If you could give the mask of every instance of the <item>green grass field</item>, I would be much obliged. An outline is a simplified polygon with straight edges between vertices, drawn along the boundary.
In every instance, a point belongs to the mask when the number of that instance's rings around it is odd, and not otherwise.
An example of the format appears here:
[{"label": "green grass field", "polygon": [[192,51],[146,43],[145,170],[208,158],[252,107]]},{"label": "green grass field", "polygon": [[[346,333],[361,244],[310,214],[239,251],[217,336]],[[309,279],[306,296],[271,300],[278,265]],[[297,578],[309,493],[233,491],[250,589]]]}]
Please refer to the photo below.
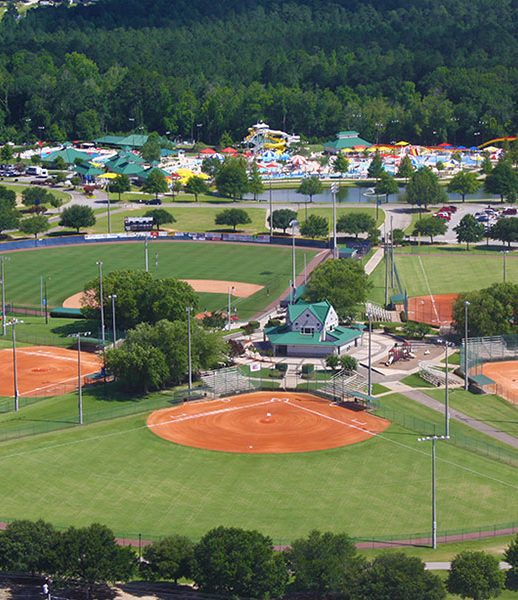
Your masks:
[{"label": "green grass field", "polygon": [[[2,507],[0,518],[45,518],[58,525],[81,524],[97,521],[105,522],[119,534],[152,536],[181,533],[197,538],[210,528],[219,524],[258,529],[271,535],[277,542],[288,541],[313,529],[344,531],[356,536],[403,535],[428,531],[430,515],[430,447],[416,442],[418,434],[394,424],[384,433],[369,441],[335,450],[291,455],[243,455],[204,451],[175,445],[155,436],[145,427],[145,416],[129,416],[113,420],[25,439],[6,441],[0,444],[0,463],[2,467]],[[518,519],[518,507],[510,500],[518,487],[517,469],[445,443],[437,447],[439,530],[479,527]],[[9,421],[10,415],[0,416],[2,427],[22,427],[45,419],[54,421],[73,418],[75,408],[74,395],[60,399],[48,399],[21,410],[22,423]],[[426,418],[433,413],[395,395],[391,401],[411,414]],[[98,407],[110,400],[95,399],[87,401]],[[114,400],[116,410],[125,410],[125,402]],[[144,400],[143,411],[158,400]]]},{"label": "green grass field", "polygon": [[[174,216],[176,223],[168,224],[164,228],[180,231],[189,232],[222,231],[227,232],[233,232],[232,227],[216,225],[215,220],[216,214],[225,209],[220,208],[206,207],[175,207],[164,208]],[[266,231],[265,223],[266,209],[252,208],[247,208],[246,211],[249,215],[252,221],[250,224],[237,226],[237,231],[249,233],[257,233]],[[150,206],[143,209],[137,209],[120,212],[112,214],[112,231],[117,232],[124,231],[124,217],[131,216],[142,216],[154,207]],[[107,217],[98,218],[95,226],[89,230],[93,232],[107,232],[108,228],[108,222]]]},{"label": "green grass field", "polygon": [[[281,294],[288,286],[291,274],[291,249],[253,245],[223,244],[212,243],[150,242],[149,247],[150,272],[159,277],[173,276],[182,278],[231,280],[261,284],[264,288],[249,298],[235,299],[233,303],[241,318],[249,318]],[[118,269],[144,269],[144,247],[143,243],[123,243],[119,244],[97,244],[35,250],[10,253],[6,268],[6,299],[9,304],[40,306],[40,275],[48,276],[49,307],[58,306],[69,296],[84,289],[86,283],[97,276],[98,270],[95,262],[102,259],[105,273]],[[224,308],[227,302],[226,294],[204,294],[200,295],[200,309],[214,310]],[[297,271],[303,270],[303,254],[307,255],[308,262],[315,255],[315,251],[297,250]],[[155,267],[155,253],[158,253],[158,267]]]},{"label": "green grass field", "polygon": [[[8,189],[16,192],[18,202],[21,202],[21,195],[24,190],[28,187],[33,187],[27,185],[12,183],[5,183],[4,181],[0,181],[0,186],[4,187]],[[51,188],[50,191],[56,196],[60,198],[66,203],[71,197],[68,193],[58,189]]]},{"label": "green grass field", "polygon": [[[402,285],[410,297],[429,294],[456,293],[465,292],[480,289],[502,281],[503,277],[503,262],[501,253],[497,251],[465,251],[462,246],[456,247],[434,247],[428,248],[422,247],[417,255],[417,248],[398,249],[396,256],[396,264]],[[384,294],[384,265],[383,260],[377,267],[371,276],[373,287],[370,293],[370,299],[382,303]],[[507,281],[517,283],[518,279],[518,252],[507,255]],[[391,293],[399,293],[395,288]]]}]

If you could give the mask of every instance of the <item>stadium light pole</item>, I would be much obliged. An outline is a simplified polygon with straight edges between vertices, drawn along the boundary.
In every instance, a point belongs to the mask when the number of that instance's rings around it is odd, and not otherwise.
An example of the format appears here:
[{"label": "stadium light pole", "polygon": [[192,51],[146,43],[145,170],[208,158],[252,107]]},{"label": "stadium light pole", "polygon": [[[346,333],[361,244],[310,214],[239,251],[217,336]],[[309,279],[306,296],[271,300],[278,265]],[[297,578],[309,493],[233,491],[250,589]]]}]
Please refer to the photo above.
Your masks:
[{"label": "stadium light pole", "polygon": [[232,292],[236,289],[234,288],[236,287],[232,286],[228,288],[228,294],[227,315],[227,328],[230,333],[231,327],[231,306]]},{"label": "stadium light pole", "polygon": [[44,304],[45,320],[45,324],[48,324],[48,303],[47,282],[48,278],[49,277],[45,276],[43,281],[44,283]]},{"label": "stadium light pole", "polygon": [[99,295],[100,305],[101,327],[101,335],[103,350],[104,352],[105,340],[105,327],[104,308],[103,285],[103,261],[95,261],[99,268]]},{"label": "stadium light pole", "polygon": [[107,209],[108,207],[107,215],[108,219],[107,223],[108,227],[108,233],[111,234],[111,204],[109,194],[110,193],[108,189],[107,192]]},{"label": "stadium light pole", "polygon": [[295,298],[296,280],[296,265],[295,242],[295,227],[299,225],[297,220],[292,220],[289,224],[292,229],[292,278],[293,302]]},{"label": "stadium light pole", "polygon": [[417,442],[432,442],[432,518],[432,548],[437,549],[437,519],[436,496],[436,442],[439,440],[445,440],[450,439],[446,436],[440,436],[435,435],[419,438],[418,438]]},{"label": "stadium light pole", "polygon": [[464,340],[464,388],[467,392],[469,388],[468,362],[468,313],[469,313],[468,309],[470,305],[470,301],[465,301],[464,304],[465,331]]},{"label": "stadium light pole", "polygon": [[270,224],[269,222],[270,228],[270,236],[273,236],[273,215],[272,217],[273,212],[272,191],[272,180],[270,175],[269,188],[269,206]]},{"label": "stadium light pole", "polygon": [[144,241],[145,261],[145,271],[146,273],[149,272],[149,268],[148,249],[148,239],[147,234]]},{"label": "stadium light pole", "polygon": [[368,395],[371,396],[372,394],[372,316],[370,312],[368,314]]},{"label": "stadium light pole", "polygon": [[186,307],[188,326],[188,385],[189,397],[191,396],[192,388],[192,359],[191,336],[191,313],[193,309],[192,307]]},{"label": "stadium light pole", "polygon": [[78,422],[81,426],[83,423],[83,412],[82,389],[81,364],[81,336],[88,336],[92,333],[88,331],[86,332],[79,332],[71,334],[67,337],[77,338],[77,349],[78,357],[77,364],[78,370],[77,374],[78,378]]},{"label": "stadium light pole", "polygon": [[507,277],[506,259],[508,252],[509,251],[505,250],[503,252],[502,250],[503,260],[503,283],[506,283]]},{"label": "stadium light pole", "polygon": [[449,439],[449,423],[450,419],[449,410],[449,367],[448,358],[449,360],[448,351],[448,343],[446,340],[445,347],[445,437]]},{"label": "stadium light pole", "polygon": [[15,412],[19,412],[19,393],[17,375],[16,345],[16,335],[15,330],[16,324],[20,324],[24,321],[14,318],[8,323],[12,328],[12,341],[13,363],[13,378],[14,400],[14,406]]},{"label": "stadium light pole", "polygon": [[333,183],[331,187],[333,210],[333,257],[335,260],[337,257],[337,241],[336,218],[336,199],[338,188],[338,184]]},{"label": "stadium light pole", "polygon": [[112,313],[112,324],[113,344],[113,348],[115,348],[116,344],[116,321],[115,300],[117,299],[117,295],[116,294],[112,294],[108,296],[111,301]]},{"label": "stadium light pole", "polygon": [[0,256],[0,272],[1,284],[2,288],[1,290],[2,312],[2,326],[3,336],[5,337],[7,332],[6,329],[7,325],[6,320],[6,314],[5,291],[5,261],[10,259],[8,257]]}]

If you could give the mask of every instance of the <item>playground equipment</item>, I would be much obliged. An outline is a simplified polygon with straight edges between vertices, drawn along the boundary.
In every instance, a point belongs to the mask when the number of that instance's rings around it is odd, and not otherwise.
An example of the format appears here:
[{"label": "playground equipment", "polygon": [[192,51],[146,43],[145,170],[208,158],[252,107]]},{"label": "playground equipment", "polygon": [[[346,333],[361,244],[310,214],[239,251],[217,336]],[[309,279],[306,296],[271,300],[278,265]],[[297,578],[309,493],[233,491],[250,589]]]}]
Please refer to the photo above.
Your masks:
[{"label": "playground equipment", "polygon": [[266,149],[277,150],[283,151],[292,144],[300,142],[300,136],[291,135],[280,130],[273,130],[265,123],[261,121],[248,129],[248,134],[244,140],[244,144],[254,152],[260,152]]},{"label": "playground equipment", "polygon": [[412,346],[407,340],[401,344],[397,343],[389,350],[387,362],[386,360],[385,364],[387,367],[398,361],[403,360],[408,360],[416,357],[412,350]]}]

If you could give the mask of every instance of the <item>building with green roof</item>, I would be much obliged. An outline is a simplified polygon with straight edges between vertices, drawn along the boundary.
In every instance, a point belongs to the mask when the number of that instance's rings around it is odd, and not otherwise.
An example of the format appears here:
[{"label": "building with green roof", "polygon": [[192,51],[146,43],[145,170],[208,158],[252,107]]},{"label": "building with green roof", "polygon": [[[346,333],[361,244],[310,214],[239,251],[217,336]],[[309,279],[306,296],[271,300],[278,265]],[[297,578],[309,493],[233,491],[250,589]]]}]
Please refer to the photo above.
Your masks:
[{"label": "building with green roof", "polygon": [[345,150],[351,150],[358,146],[369,147],[373,144],[360,137],[358,131],[341,131],[336,134],[336,139],[328,142],[324,143],[324,151],[333,154],[337,154]]},{"label": "building with green roof", "polygon": [[344,327],[339,325],[339,320],[336,312],[328,300],[315,303],[298,302],[289,305],[287,311],[286,324],[281,326],[265,328],[265,337],[271,344],[275,356],[325,357],[331,354],[341,354],[353,347],[357,347],[362,342],[363,332],[361,328]]},{"label": "building with green roof", "polygon": [[77,159],[84,161],[88,161],[92,158],[88,153],[79,151],[71,147],[67,146],[59,150],[53,152],[42,158],[43,162],[53,163],[57,158],[61,158],[67,165],[73,165]]},{"label": "building with green roof", "polygon": [[97,145],[119,148],[141,148],[147,141],[149,135],[133,134],[124,136],[116,135],[107,135],[94,140]]}]

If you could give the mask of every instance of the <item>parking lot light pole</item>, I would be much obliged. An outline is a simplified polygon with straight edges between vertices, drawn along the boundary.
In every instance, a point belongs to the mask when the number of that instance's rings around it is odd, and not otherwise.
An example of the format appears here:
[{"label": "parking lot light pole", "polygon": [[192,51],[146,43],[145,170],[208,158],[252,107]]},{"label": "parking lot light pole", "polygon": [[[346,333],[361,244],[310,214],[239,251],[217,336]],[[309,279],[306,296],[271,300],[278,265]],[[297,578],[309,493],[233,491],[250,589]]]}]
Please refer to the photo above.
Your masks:
[{"label": "parking lot light pole", "polygon": [[105,329],[104,308],[103,285],[103,261],[95,261],[99,268],[99,297],[100,305],[101,327],[101,336],[103,348],[104,351],[105,341]]},{"label": "parking lot light pole", "polygon": [[432,540],[432,548],[437,549],[437,519],[436,496],[436,442],[439,440],[445,440],[450,439],[446,436],[440,436],[434,435],[432,436],[418,438],[418,442],[432,442],[432,477],[431,481],[432,485],[432,530],[431,534]]},{"label": "parking lot light pole", "polygon": [[464,304],[465,331],[464,340],[464,388],[467,392],[469,388],[468,360],[468,331],[469,333],[468,324],[468,319],[469,313],[468,309],[470,305],[470,301],[465,301]]}]

